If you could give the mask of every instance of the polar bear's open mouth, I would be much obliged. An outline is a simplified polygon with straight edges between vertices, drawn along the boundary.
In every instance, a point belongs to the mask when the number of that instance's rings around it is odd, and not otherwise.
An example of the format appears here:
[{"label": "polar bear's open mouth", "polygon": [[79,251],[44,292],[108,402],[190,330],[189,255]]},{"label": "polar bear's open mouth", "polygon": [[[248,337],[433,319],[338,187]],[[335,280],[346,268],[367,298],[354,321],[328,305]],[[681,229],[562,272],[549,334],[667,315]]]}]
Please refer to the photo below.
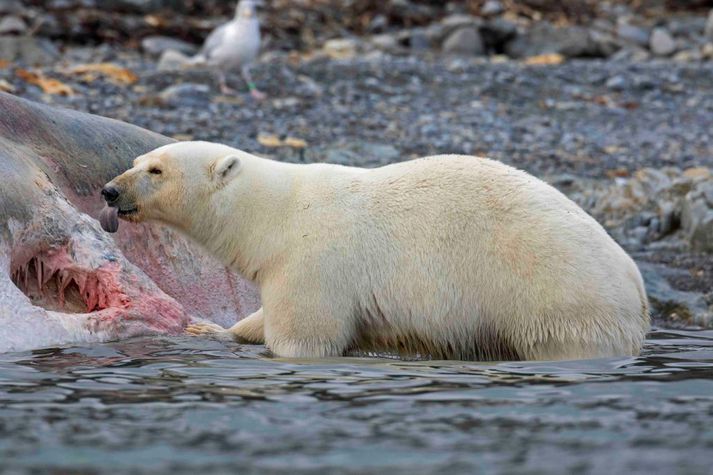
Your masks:
[{"label": "polar bear's open mouth", "polygon": [[118,210],[118,214],[123,217],[129,216],[138,213],[138,208],[136,207],[132,207],[134,208],[124,209],[119,208]]}]

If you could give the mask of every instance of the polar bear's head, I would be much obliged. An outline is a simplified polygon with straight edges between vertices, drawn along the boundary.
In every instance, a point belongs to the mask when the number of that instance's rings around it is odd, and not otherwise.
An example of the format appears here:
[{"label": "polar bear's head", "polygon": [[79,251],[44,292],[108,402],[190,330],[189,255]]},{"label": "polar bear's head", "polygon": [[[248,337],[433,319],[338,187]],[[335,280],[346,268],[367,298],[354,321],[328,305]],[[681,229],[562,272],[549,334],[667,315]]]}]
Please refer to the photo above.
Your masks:
[{"label": "polar bear's head", "polygon": [[106,184],[102,191],[102,195],[109,206],[117,209],[120,218],[133,222],[156,220],[181,228],[190,227],[192,217],[206,212],[205,204],[211,202],[211,195],[222,188],[240,174],[242,152],[224,145],[205,142],[182,142],[164,146],[136,158],[133,163],[133,167]]}]

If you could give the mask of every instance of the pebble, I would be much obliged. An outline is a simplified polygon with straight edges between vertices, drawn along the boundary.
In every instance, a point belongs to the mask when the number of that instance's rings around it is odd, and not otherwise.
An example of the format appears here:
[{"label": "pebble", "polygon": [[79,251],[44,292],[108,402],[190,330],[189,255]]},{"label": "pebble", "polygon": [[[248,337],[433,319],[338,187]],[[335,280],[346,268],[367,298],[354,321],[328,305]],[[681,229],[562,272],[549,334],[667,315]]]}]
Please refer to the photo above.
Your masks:
[{"label": "pebble", "polygon": [[161,36],[151,36],[144,38],[141,42],[142,51],[155,56],[159,56],[168,50],[172,50],[177,51],[185,55],[192,55],[196,53],[199,48],[195,45],[184,41],[169,37]]},{"label": "pebble", "polygon": [[659,56],[668,56],[672,54],[676,51],[676,43],[674,39],[666,29],[661,27],[656,27],[652,32],[649,42],[649,47],[653,53]]},{"label": "pebble", "polygon": [[179,70],[187,66],[188,66],[190,58],[181,52],[170,49],[162,53],[157,65],[157,70],[162,71]]},{"label": "pebble", "polygon": [[160,99],[167,105],[175,107],[188,106],[198,106],[206,104],[211,101],[211,90],[209,86],[202,84],[184,83],[168,87],[159,94]]},{"label": "pebble", "polygon": [[20,18],[16,16],[9,15],[4,17],[0,21],[0,35],[11,34],[23,33],[27,30],[27,26],[25,22]]},{"label": "pebble", "polygon": [[501,2],[497,0],[487,0],[481,9],[481,14],[486,17],[498,15],[504,12],[504,8]]}]

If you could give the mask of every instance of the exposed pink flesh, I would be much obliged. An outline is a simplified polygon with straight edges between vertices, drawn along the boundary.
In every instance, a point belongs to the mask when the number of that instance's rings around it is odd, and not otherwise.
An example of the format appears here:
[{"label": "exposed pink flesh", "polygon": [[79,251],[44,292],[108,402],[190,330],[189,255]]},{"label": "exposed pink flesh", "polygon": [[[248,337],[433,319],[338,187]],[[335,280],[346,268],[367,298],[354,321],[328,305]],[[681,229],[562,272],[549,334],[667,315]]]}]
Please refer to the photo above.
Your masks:
[{"label": "exposed pink flesh", "polygon": [[[180,304],[153,286],[145,287],[140,280],[125,281],[126,271],[118,263],[110,262],[93,269],[84,267],[75,262],[67,245],[32,253],[19,253],[25,260],[12,262],[11,276],[16,285],[29,297],[50,310],[65,312],[87,313],[87,329],[93,333],[101,333],[113,338],[122,338],[150,333],[176,334],[181,332],[189,318]],[[79,301],[68,302],[67,292],[70,288],[74,289],[72,298]]]},{"label": "exposed pink flesh", "polygon": [[[61,309],[65,306],[67,288],[72,284],[76,285],[87,312],[102,310],[110,307],[125,308],[130,301],[129,297],[123,292],[117,278],[122,269],[115,263],[108,263],[96,269],[88,269],[75,264],[65,247],[41,252],[25,262],[14,263],[12,271],[12,280],[26,293],[36,292],[41,295],[48,290],[48,283],[54,282],[53,290],[56,294],[47,298],[56,297]],[[33,288],[29,287],[29,277],[34,274]]]}]

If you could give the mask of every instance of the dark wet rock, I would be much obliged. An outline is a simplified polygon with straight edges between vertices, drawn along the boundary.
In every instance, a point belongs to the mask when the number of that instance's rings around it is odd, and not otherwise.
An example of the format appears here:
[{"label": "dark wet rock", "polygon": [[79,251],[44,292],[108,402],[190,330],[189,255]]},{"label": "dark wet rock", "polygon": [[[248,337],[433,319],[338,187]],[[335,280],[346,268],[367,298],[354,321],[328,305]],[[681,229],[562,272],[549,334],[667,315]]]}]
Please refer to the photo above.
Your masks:
[{"label": "dark wet rock", "polygon": [[59,53],[56,47],[47,39],[28,36],[0,36],[0,59],[13,62],[29,65],[45,65],[52,64],[59,57]]},{"label": "dark wet rock", "polygon": [[668,56],[674,53],[677,49],[675,40],[668,31],[666,28],[658,27],[653,29],[649,42],[649,47],[653,53],[659,56]]},{"label": "dark wet rock", "polygon": [[16,16],[11,15],[3,17],[0,21],[0,35],[24,33],[27,29],[26,23],[20,18]]},{"label": "dark wet rock", "polygon": [[150,36],[142,39],[141,44],[142,50],[147,53],[158,57],[168,50],[172,50],[177,51],[185,55],[192,55],[196,53],[198,49],[196,45],[174,38],[162,36]]},{"label": "dark wet rock", "polygon": [[669,281],[678,278],[685,277],[686,271],[672,269],[665,266],[644,262],[637,262],[643,278],[652,309],[653,316],[663,319],[668,323],[675,323],[687,325],[709,326],[713,321],[713,312],[707,302],[704,295],[698,292],[683,291],[673,288]]},{"label": "dark wet rock", "polygon": [[449,54],[456,54],[472,56],[481,55],[485,53],[484,45],[479,32],[475,27],[469,26],[465,26],[457,29],[448,36],[444,42],[442,48],[444,53]]},{"label": "dark wet rock", "polygon": [[211,101],[211,89],[208,85],[201,84],[185,83],[172,86],[162,91],[159,96],[162,103],[172,107],[186,107],[205,105]]},{"label": "dark wet rock", "polygon": [[501,17],[487,21],[480,26],[479,30],[485,46],[486,51],[501,54],[505,52],[508,44],[517,36],[517,26],[510,21]]}]

